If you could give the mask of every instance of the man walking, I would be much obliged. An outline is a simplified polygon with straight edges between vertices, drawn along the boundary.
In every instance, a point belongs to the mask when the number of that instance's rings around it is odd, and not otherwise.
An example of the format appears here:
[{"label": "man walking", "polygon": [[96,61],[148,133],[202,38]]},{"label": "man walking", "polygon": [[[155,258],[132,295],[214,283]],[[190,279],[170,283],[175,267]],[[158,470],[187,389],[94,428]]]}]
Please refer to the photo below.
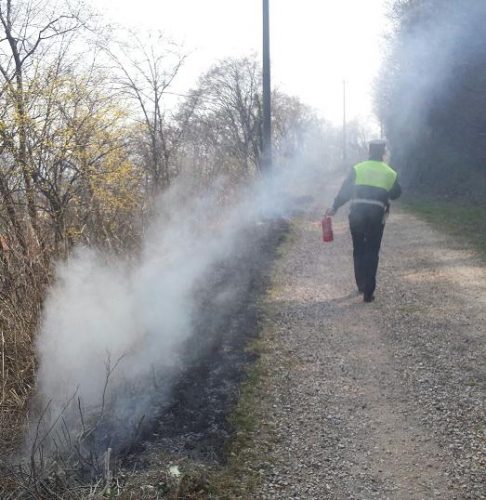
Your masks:
[{"label": "man walking", "polygon": [[379,254],[386,216],[388,215],[391,200],[397,199],[401,193],[401,188],[397,179],[397,173],[388,165],[384,161],[386,146],[385,141],[371,141],[369,145],[369,160],[356,164],[344,182],[331,208],[326,211],[326,215],[333,216],[342,205],[351,199],[351,207],[349,215],[350,230],[352,236],[355,279],[359,292],[364,294],[364,302],[373,302],[376,285],[376,276],[379,258]]}]

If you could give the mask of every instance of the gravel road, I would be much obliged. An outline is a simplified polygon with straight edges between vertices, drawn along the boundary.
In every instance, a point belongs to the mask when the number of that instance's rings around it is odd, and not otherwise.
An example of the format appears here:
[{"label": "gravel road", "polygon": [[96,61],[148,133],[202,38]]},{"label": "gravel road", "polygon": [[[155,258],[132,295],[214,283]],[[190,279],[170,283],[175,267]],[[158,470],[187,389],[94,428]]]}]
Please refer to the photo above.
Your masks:
[{"label": "gravel road", "polygon": [[486,268],[474,252],[409,214],[395,209],[385,229],[375,303],[367,304],[356,294],[352,271],[351,243],[344,209],[334,220],[335,241],[329,245],[321,242],[317,215],[304,216],[293,223],[292,235],[274,271],[273,285],[267,296],[267,316],[261,362],[265,368],[261,406],[257,411],[260,424],[252,446],[261,447],[261,462],[254,465],[263,480],[256,495],[260,499],[475,499],[486,498],[486,430],[485,407],[486,381]]}]

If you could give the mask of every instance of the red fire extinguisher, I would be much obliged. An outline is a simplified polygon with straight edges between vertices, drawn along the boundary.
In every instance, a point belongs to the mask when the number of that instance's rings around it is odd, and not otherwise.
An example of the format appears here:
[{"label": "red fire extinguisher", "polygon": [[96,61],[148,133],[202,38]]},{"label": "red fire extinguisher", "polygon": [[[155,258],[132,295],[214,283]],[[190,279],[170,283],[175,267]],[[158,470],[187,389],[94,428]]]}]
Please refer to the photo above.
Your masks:
[{"label": "red fire extinguisher", "polygon": [[332,219],[329,215],[325,215],[321,222],[322,228],[322,238],[323,242],[332,242],[334,238],[333,235],[332,223]]}]

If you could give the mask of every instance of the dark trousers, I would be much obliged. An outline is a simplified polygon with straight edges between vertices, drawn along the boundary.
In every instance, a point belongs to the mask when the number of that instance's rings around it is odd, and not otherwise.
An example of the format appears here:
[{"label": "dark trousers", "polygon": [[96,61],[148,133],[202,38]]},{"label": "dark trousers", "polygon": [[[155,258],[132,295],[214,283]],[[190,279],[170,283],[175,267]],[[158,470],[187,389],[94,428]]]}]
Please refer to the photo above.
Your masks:
[{"label": "dark trousers", "polygon": [[353,251],[355,278],[358,289],[363,292],[367,296],[373,295],[376,287],[376,276],[379,259],[379,253],[384,229],[383,216],[383,211],[373,211],[369,213],[352,212],[349,217],[350,228],[353,242]]}]

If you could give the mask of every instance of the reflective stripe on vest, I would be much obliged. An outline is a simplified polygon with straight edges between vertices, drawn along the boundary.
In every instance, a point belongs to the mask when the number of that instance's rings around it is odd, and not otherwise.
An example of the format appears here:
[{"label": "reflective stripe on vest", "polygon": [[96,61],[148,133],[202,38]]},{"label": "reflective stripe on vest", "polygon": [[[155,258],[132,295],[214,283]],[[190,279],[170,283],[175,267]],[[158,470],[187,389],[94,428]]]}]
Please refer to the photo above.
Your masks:
[{"label": "reflective stripe on vest", "polygon": [[354,166],[355,174],[356,172],[355,184],[358,186],[367,186],[385,189],[387,191],[391,190],[397,177],[397,173],[390,167],[386,163],[382,162],[369,160],[369,161],[362,162]]},{"label": "reflective stripe on vest", "polygon": [[354,199],[350,202],[353,204],[363,204],[376,205],[384,209],[386,208],[386,204],[383,202],[377,200],[365,199]]}]

